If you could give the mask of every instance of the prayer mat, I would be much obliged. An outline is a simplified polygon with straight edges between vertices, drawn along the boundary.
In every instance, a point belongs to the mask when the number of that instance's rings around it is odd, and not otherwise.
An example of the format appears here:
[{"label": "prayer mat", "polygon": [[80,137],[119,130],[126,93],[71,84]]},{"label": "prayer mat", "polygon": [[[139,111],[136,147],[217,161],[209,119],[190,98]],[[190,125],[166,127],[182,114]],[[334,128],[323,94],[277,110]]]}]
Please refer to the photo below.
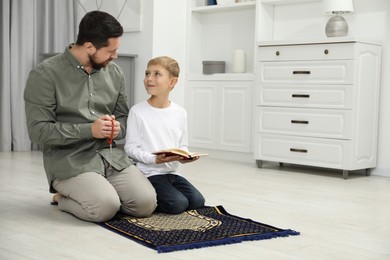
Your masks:
[{"label": "prayer mat", "polygon": [[175,215],[159,213],[154,213],[151,217],[145,218],[136,218],[119,213],[112,219],[99,225],[133,240],[143,245],[156,250],[160,253],[219,245],[238,243],[244,241],[269,239],[279,237],[286,237],[292,235],[299,235],[299,232],[289,229],[282,229],[248,219],[243,218],[229,214],[222,206],[217,206],[213,207],[205,207],[195,210],[191,210]]}]

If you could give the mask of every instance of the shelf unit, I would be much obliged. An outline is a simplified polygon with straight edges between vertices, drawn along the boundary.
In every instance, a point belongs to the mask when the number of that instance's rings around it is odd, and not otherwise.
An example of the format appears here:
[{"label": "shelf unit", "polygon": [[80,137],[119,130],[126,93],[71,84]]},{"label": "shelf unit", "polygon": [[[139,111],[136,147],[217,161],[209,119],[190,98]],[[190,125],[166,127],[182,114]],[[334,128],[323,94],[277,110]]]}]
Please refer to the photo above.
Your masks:
[{"label": "shelf unit", "polygon": [[255,36],[256,6],[256,1],[243,2],[232,4],[205,6],[200,4],[199,1],[192,1],[192,7],[190,12],[188,44],[189,56],[188,67],[187,71],[189,75],[195,74],[202,75],[202,61],[207,60],[218,60],[226,62],[226,73],[231,73],[232,69],[232,63],[234,50],[241,49],[245,51],[247,59],[247,72],[253,74],[254,70],[254,61],[256,40]]},{"label": "shelf unit", "polygon": [[[205,6],[203,1],[192,0],[189,13],[188,30],[189,31],[187,48],[188,52],[187,73],[186,77],[188,90],[186,97],[186,108],[188,112],[189,130],[189,144],[192,147],[227,151],[251,153],[252,120],[252,93],[253,89],[256,42],[256,1],[248,1],[231,4],[221,5]],[[233,54],[236,49],[242,49],[246,54],[246,73],[232,73]],[[207,75],[203,74],[203,66],[202,61],[225,61],[226,65],[225,73]]]},{"label": "shelf unit", "polygon": [[[189,143],[191,147],[222,150],[229,152],[243,152],[248,154],[253,152],[253,97],[256,72],[257,43],[260,41],[273,40],[273,10],[277,5],[321,1],[319,0],[265,0],[243,1],[231,4],[206,6],[204,0],[188,0],[190,7],[187,14],[187,41],[186,84],[188,90],[185,98],[189,121]],[[232,73],[233,54],[236,49],[242,49],[246,54],[246,73]],[[226,65],[225,73],[208,75],[204,75],[202,61],[225,61]]]}]

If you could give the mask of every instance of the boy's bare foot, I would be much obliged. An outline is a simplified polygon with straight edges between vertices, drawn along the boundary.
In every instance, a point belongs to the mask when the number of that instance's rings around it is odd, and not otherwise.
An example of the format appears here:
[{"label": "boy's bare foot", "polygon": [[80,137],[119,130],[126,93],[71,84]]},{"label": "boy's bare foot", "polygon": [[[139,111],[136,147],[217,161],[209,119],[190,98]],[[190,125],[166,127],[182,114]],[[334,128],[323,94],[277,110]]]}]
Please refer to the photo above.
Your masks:
[{"label": "boy's bare foot", "polygon": [[63,197],[60,193],[56,193],[53,197],[52,199],[54,203],[58,204],[58,203],[62,198]]}]

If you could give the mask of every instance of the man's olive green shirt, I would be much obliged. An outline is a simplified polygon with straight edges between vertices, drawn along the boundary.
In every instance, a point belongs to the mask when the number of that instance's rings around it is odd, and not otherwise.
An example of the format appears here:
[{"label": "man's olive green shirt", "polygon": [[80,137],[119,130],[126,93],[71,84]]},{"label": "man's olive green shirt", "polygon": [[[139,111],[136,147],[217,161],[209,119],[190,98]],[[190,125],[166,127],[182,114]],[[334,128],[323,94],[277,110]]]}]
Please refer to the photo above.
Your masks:
[{"label": "man's olive green shirt", "polygon": [[128,158],[123,149],[114,148],[111,155],[106,139],[97,139],[92,136],[92,123],[99,117],[103,115],[115,115],[116,120],[121,123],[121,130],[117,139],[121,139],[125,136],[128,111],[128,101],[125,91],[125,84],[122,70],[111,61],[105,68],[99,70],[93,69],[89,75],[80,63],[70,52],[71,45],[62,53],[45,60],[30,72],[26,85],[24,96],[28,131],[32,143],[43,144],[43,154],[44,166],[50,187],[54,179],[63,180],[73,177],[85,172],[96,172],[100,174],[104,174],[105,169],[102,157],[116,169],[121,170],[133,164],[132,160]]}]

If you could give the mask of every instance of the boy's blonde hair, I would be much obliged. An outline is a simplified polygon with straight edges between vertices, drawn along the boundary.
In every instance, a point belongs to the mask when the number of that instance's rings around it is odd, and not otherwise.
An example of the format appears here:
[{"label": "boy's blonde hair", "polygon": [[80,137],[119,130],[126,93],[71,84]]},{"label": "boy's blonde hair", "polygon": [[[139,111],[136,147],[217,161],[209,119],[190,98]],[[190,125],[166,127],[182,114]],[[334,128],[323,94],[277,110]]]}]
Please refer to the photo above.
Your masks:
[{"label": "boy's blonde hair", "polygon": [[154,65],[159,65],[163,67],[169,72],[170,76],[177,77],[179,77],[180,69],[180,68],[177,61],[174,59],[170,57],[166,56],[159,56],[161,57],[156,57],[152,59],[148,62],[147,67]]}]

